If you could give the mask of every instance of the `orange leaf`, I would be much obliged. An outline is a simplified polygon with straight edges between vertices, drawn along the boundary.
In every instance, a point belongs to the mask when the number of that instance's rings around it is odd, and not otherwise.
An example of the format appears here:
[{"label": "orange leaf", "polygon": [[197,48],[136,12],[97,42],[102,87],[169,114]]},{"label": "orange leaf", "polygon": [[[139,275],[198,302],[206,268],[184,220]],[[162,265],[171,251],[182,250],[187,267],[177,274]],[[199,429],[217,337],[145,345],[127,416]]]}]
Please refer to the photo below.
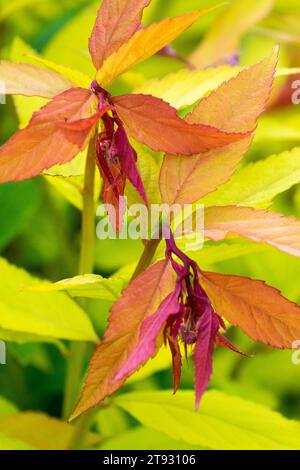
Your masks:
[{"label": "orange leaf", "polygon": [[143,9],[148,6],[151,0],[113,0],[104,0],[99,10],[89,43],[89,48],[93,62],[98,71],[105,59],[131,38],[133,34],[137,31],[140,26],[142,17]]},{"label": "orange leaf", "polygon": [[62,92],[72,87],[72,83],[68,80],[55,72],[44,70],[29,64],[17,63],[10,62],[5,60],[0,60],[0,80],[4,82],[5,88],[5,94],[10,95],[39,96],[45,98],[52,98]]},{"label": "orange leaf", "polygon": [[96,76],[98,83],[105,87],[113,80],[133,67],[150,57],[170,43],[178,36],[191,26],[195,21],[208,12],[212,11],[212,9],[207,9],[188,14],[178,17],[166,19],[139,30],[130,38],[128,42],[124,44],[115,52],[107,58],[102,67],[98,72]]},{"label": "orange leaf", "polygon": [[205,217],[204,221],[205,227],[205,236],[216,241],[223,240],[227,235],[234,234],[258,242],[262,242],[275,247],[294,256],[300,257],[300,221],[292,217],[286,217],[277,213],[264,210],[257,210],[249,207],[233,206],[213,206],[205,209]]},{"label": "orange leaf", "polygon": [[237,276],[205,272],[202,275],[202,281],[205,289],[217,313],[222,316],[234,326],[238,326],[252,339],[277,348],[288,348],[292,349],[292,343],[296,340],[300,338],[300,309],[297,305],[283,297],[279,291],[267,285],[262,281],[253,280],[248,278]]},{"label": "orange leaf", "polygon": [[95,128],[95,123],[92,119],[91,127],[76,131],[62,128],[65,123],[89,118],[97,112],[98,101],[95,95],[89,91],[81,88],[71,88],[56,97],[34,114],[28,126],[14,134],[9,141],[0,148],[0,183],[21,180],[35,176],[44,170],[59,163],[66,163],[76,156],[87,144]]},{"label": "orange leaf", "polygon": [[247,134],[226,133],[215,128],[199,124],[195,124],[191,125],[177,115],[177,110],[162,100],[149,95],[137,94],[131,94],[112,98],[118,114],[128,130],[129,134],[142,143],[157,151],[171,152],[177,154],[191,155],[201,151],[205,151],[213,148],[222,147],[230,143],[238,141],[247,137]]},{"label": "orange leaf", "polygon": [[104,341],[97,347],[89,366],[84,389],[79,402],[71,418],[73,419],[115,392],[123,385],[124,380],[114,381],[115,376],[127,359],[138,343],[141,324],[148,317],[153,314],[163,299],[167,297],[174,287],[172,270],[168,261],[161,261],[150,267],[127,287],[112,308],[108,328],[106,332]]},{"label": "orange leaf", "polygon": [[[275,49],[272,54],[259,63],[243,71],[238,75],[222,85],[214,92],[200,102],[186,118],[188,122],[193,124],[198,123],[213,126],[228,132],[248,132],[254,130],[258,118],[265,108],[270,94],[279,51]],[[251,137],[222,149],[199,154],[188,158],[166,155],[161,171],[160,180],[160,188],[163,201],[169,204],[178,203],[184,204],[193,203],[216,189],[231,177],[251,142]]]}]

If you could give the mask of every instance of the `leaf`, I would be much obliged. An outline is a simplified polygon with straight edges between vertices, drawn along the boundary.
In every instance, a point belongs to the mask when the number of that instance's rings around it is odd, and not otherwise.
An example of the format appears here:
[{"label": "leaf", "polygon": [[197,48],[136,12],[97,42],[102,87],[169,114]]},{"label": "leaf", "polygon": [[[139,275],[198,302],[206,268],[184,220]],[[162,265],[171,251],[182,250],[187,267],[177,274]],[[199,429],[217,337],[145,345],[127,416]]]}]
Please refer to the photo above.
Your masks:
[{"label": "leaf", "polygon": [[42,69],[29,64],[15,63],[4,60],[0,60],[0,80],[4,83],[4,87],[5,94],[10,95],[37,96],[45,98],[52,98],[73,86],[71,82],[56,73]]},{"label": "leaf", "polygon": [[96,113],[98,102],[96,96],[87,90],[79,88],[73,88],[55,97],[50,103],[49,103],[34,114],[28,126],[14,134],[8,142],[0,148],[0,167],[1,171],[0,182],[21,180],[35,176],[45,169],[59,163],[66,163],[76,156],[86,145],[91,136],[97,122],[92,121],[87,129],[74,131],[61,128],[69,120],[82,120],[91,116]]},{"label": "leaf", "polygon": [[250,0],[246,2],[241,2],[238,0],[233,0],[224,13],[219,16],[215,23],[197,49],[193,52],[189,58],[189,62],[196,67],[200,68],[204,68],[210,65],[219,63],[226,60],[230,55],[240,50],[240,41],[243,35],[265,17],[272,9],[275,0]]},{"label": "leaf", "polygon": [[18,410],[16,406],[5,398],[1,396],[0,397],[0,419],[3,417],[17,412]]},{"label": "leaf", "polygon": [[120,118],[124,123],[130,135],[135,139],[156,151],[162,151],[172,153],[175,155],[179,154],[190,155],[213,148],[222,147],[230,143],[238,141],[247,137],[248,131],[245,133],[229,133],[223,132],[218,129],[201,124],[189,123],[182,119],[178,116],[176,110],[165,102],[149,95],[140,95],[130,94],[113,98],[113,102]]},{"label": "leaf", "polygon": [[101,66],[106,58],[119,49],[122,45],[128,41],[139,28],[141,24],[142,15],[144,8],[148,6],[151,0],[116,0],[112,2],[109,0],[104,0],[98,12],[97,18],[89,42],[89,48],[95,68],[98,70]]},{"label": "leaf", "polygon": [[[221,67],[210,68],[199,70],[193,70],[181,69],[174,73],[169,74],[160,79],[153,79],[143,84],[135,89],[135,93],[152,95],[160,98],[169,103],[177,109],[180,109],[192,105],[209,93],[217,88],[225,82],[232,78],[236,77],[239,73],[247,69],[246,67],[219,66]],[[281,77],[300,73],[300,68],[278,68],[274,77]]]},{"label": "leaf", "polygon": [[252,339],[277,348],[287,348],[292,349],[292,343],[300,337],[300,307],[283,297],[279,291],[261,281],[254,280],[244,277],[205,272],[202,275],[203,284],[216,312],[222,316],[234,326],[238,326]]},{"label": "leaf", "polygon": [[173,280],[170,265],[165,261],[161,261],[150,267],[127,287],[112,308],[108,328],[105,334],[104,340],[98,347],[91,360],[88,370],[84,388],[79,402],[70,419],[73,419],[119,389],[124,383],[126,379],[115,381],[115,375],[126,361],[128,356],[135,348],[139,341],[141,323],[154,312],[162,300],[173,290]]},{"label": "leaf", "polygon": [[[272,54],[259,63],[243,71],[236,77],[223,84],[206,98],[202,100],[186,118],[189,123],[195,123],[199,122],[216,127],[228,132],[245,132],[254,130],[258,118],[265,108],[270,94],[279,51],[275,49]],[[225,148],[192,156],[188,158],[180,157],[175,159],[171,154],[165,157],[160,176],[160,188],[163,201],[169,204],[178,203],[184,204],[195,202],[210,192],[214,191],[219,185],[227,181],[232,175],[238,164],[251,143],[251,139],[249,138],[243,141],[233,144]]]},{"label": "leaf", "polygon": [[[23,412],[21,413],[16,413],[0,419],[0,433],[2,433],[9,438],[20,440],[25,442],[29,445],[41,450],[63,450],[67,449],[74,431],[72,426],[64,422],[41,413],[33,412]],[[95,434],[89,433],[83,443],[83,447],[88,447],[100,441],[100,437]]]},{"label": "leaf", "polygon": [[2,433],[0,433],[0,450],[6,450],[4,451],[15,450],[36,450],[31,445],[14,438],[11,438]]},{"label": "leaf", "polygon": [[150,392],[135,392],[121,395],[113,400],[116,404],[139,420],[143,425],[164,433],[174,439],[205,448],[220,450],[259,450],[300,449],[299,433],[300,429],[299,423],[289,420],[278,413],[256,403],[231,396],[219,391],[210,391],[205,394],[199,412],[195,412],[193,406],[193,391],[182,391],[173,397],[171,391],[152,391]]},{"label": "leaf", "polygon": [[48,59],[43,58],[39,56],[29,54],[28,58],[37,63],[49,69],[66,78],[73,85],[85,88],[89,88],[92,82],[92,78],[78,70],[58,64]]},{"label": "leaf", "polygon": [[132,450],[153,450],[190,450],[199,449],[199,446],[195,447],[182,441],[172,439],[165,434],[148,428],[139,426],[128,430],[120,435],[113,437],[98,448],[104,450],[117,450],[121,449]]},{"label": "leaf", "polygon": [[29,286],[27,290],[33,291],[46,292],[67,291],[72,297],[76,297],[99,298],[99,299],[115,301],[119,296],[125,285],[125,279],[120,277],[114,276],[110,278],[103,278],[102,276],[93,274],[88,274],[86,275],[76,276],[72,278],[63,280],[52,284],[41,284],[37,286]]},{"label": "leaf", "polygon": [[[160,167],[160,162],[150,150],[145,148],[143,145],[138,143],[134,141],[131,144],[137,153],[138,157],[137,164],[139,172],[145,188],[149,205],[154,204],[159,204],[161,203],[158,183]],[[130,209],[130,206],[137,203],[140,204],[144,204],[143,200],[139,194],[132,185],[127,184],[126,189],[127,205]]]},{"label": "leaf", "polygon": [[167,45],[171,43],[173,40],[187,29],[196,21],[212,9],[209,9],[187,14],[179,17],[171,18],[166,19],[139,30],[130,38],[128,42],[124,44],[115,52],[106,59],[103,65],[98,72],[96,76],[98,83],[105,87],[113,80],[136,65],[150,57]]},{"label": "leaf", "polygon": [[25,286],[35,284],[40,285],[46,281],[40,281],[32,277],[25,271],[9,264],[6,260],[0,258],[1,288],[0,313],[0,327],[8,332],[23,333],[38,337],[42,341],[50,337],[73,340],[90,341],[97,341],[92,325],[88,317],[82,309],[66,295],[60,292],[46,293],[35,293],[22,290]]},{"label": "leaf", "polygon": [[254,163],[250,163],[236,173],[228,182],[213,193],[205,197],[201,202],[206,205],[222,204],[223,205],[237,204],[252,207],[264,208],[269,206],[272,200],[279,194],[289,189],[294,185],[300,182],[300,147],[295,148]]},{"label": "leaf", "polygon": [[239,206],[213,206],[205,209],[204,218],[205,216],[205,236],[210,239],[217,241],[222,240],[231,234],[234,234],[258,242],[266,243],[294,256],[300,257],[300,221],[293,217],[286,217],[277,213],[264,210],[257,210],[252,208]]}]

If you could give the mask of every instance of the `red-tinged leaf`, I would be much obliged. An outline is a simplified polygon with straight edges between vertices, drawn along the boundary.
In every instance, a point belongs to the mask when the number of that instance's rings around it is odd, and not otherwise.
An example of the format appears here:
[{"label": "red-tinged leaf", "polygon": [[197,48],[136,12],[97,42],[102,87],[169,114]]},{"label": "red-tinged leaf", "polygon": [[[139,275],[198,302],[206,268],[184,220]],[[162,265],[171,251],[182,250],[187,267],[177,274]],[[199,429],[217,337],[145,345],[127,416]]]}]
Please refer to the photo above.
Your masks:
[{"label": "red-tinged leaf", "polygon": [[194,352],[195,380],[195,408],[198,409],[200,404],[201,399],[207,388],[208,387],[213,370],[213,353],[216,335],[219,329],[219,321],[217,316],[212,312],[210,307],[205,309],[199,325],[199,331]]},{"label": "red-tinged leaf", "polygon": [[68,80],[60,75],[54,72],[39,68],[30,64],[16,63],[4,60],[0,60],[0,80],[5,84],[5,94],[10,95],[38,96],[45,98],[52,98],[62,92],[72,87],[72,83]]},{"label": "red-tinged leaf", "polygon": [[178,287],[166,297],[155,312],[151,316],[146,318],[141,325],[139,342],[138,343],[120,369],[116,374],[114,380],[119,381],[127,377],[137,370],[156,354],[159,344],[161,333],[164,325],[171,316],[179,313],[180,309],[180,304],[178,299],[181,289],[181,285],[178,285]]},{"label": "red-tinged leaf", "polygon": [[275,247],[294,256],[300,257],[300,221],[293,217],[286,217],[277,213],[264,210],[257,210],[249,207],[233,206],[226,206],[222,207],[215,206],[206,208],[204,221],[205,225],[205,236],[213,240],[218,241],[222,240],[231,234],[237,235],[258,242],[262,242]]},{"label": "red-tinged leaf", "polygon": [[[200,123],[216,127],[228,132],[246,132],[254,129],[258,118],[265,108],[269,98],[277,62],[278,51],[276,48],[273,53],[262,61],[243,71],[238,75],[222,85],[218,89],[202,100],[186,118],[190,124]],[[214,150],[189,157],[179,157],[175,158],[171,155],[166,155],[162,167],[160,177],[160,188],[163,201],[169,204],[179,203],[184,204],[193,203],[216,189],[230,178],[251,143],[250,137],[240,142],[232,144],[224,148]]]},{"label": "red-tinged leaf", "polygon": [[151,0],[104,0],[98,12],[97,18],[89,42],[89,48],[94,65],[97,70],[99,69],[106,58],[119,49],[119,47],[130,39],[139,28],[141,24],[142,15],[144,8],[148,6]]},{"label": "red-tinged leaf", "polygon": [[73,131],[60,127],[68,121],[84,119],[96,113],[98,102],[97,98],[90,91],[79,88],[73,88],[57,96],[49,103],[34,114],[28,126],[14,134],[10,140],[0,148],[0,183],[11,181],[23,180],[34,176],[56,164],[68,162],[78,154],[85,147],[92,136],[95,128],[95,123],[91,122],[91,127],[78,131]]},{"label": "red-tinged leaf", "polygon": [[108,327],[104,340],[97,348],[90,363],[82,396],[71,418],[73,419],[90,408],[95,406],[106,397],[114,393],[124,384],[125,380],[114,381],[115,376],[121,368],[137,345],[139,341],[141,325],[145,319],[153,314],[162,301],[174,289],[174,282],[171,268],[168,262],[162,261],[150,267],[128,286],[112,308]]},{"label": "red-tinged leaf", "polygon": [[292,342],[300,338],[300,308],[282,296],[279,291],[267,285],[262,281],[254,280],[238,276],[204,272],[202,275],[202,283],[209,297],[216,312],[230,322],[233,326],[238,326],[252,339],[277,348],[292,348]]},{"label": "red-tinged leaf", "polygon": [[218,148],[243,139],[249,135],[249,133],[227,133],[212,127],[199,124],[190,124],[179,117],[176,110],[167,103],[162,100],[149,95],[135,94],[131,94],[112,98],[118,114],[125,125],[128,131],[135,139],[156,151],[161,151],[176,154],[191,155],[197,153],[206,151],[213,148]]},{"label": "red-tinged leaf", "polygon": [[172,337],[168,337],[168,342],[171,352],[172,356],[173,382],[174,395],[176,393],[180,385],[181,374],[182,366],[182,357],[179,344],[178,343],[177,338],[175,341]]},{"label": "red-tinged leaf", "polygon": [[179,17],[166,19],[139,30],[124,44],[115,52],[106,59],[103,65],[96,75],[96,79],[104,88],[113,80],[130,69],[153,55],[168,45],[177,37],[187,29],[202,16],[213,10],[213,8],[189,13]]}]

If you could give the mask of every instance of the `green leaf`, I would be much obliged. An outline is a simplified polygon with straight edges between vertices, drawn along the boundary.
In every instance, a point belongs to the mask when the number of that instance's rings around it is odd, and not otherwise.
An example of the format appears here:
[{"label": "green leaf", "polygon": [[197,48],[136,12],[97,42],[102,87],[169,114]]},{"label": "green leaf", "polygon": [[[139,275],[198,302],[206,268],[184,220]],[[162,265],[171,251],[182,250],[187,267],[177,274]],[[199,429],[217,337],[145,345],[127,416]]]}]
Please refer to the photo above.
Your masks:
[{"label": "green leaf", "polygon": [[34,284],[38,285],[44,282],[36,279],[31,276],[25,271],[10,264],[5,260],[0,258],[0,275],[2,280],[0,290],[0,327],[4,330],[10,332],[23,333],[39,336],[43,341],[43,338],[55,338],[84,341],[97,341],[97,338],[87,314],[73,301],[66,295],[60,292],[52,293],[28,292],[24,291],[24,287]]},{"label": "green leaf", "polygon": [[0,418],[17,412],[18,410],[16,406],[5,398],[1,396],[0,397]]},{"label": "green leaf", "polygon": [[72,297],[80,297],[95,298],[114,301],[118,298],[126,283],[126,279],[119,277],[103,278],[102,276],[93,274],[88,274],[86,275],[76,276],[72,278],[66,279],[53,284],[41,284],[28,289],[33,292],[44,292],[67,291]]},{"label": "green leaf", "polygon": [[[46,415],[46,414],[34,412],[22,412],[0,418],[0,432],[12,439],[16,439],[25,442],[29,445],[41,450],[62,450],[67,449],[69,443],[73,432],[72,426],[65,422]],[[85,447],[91,446],[99,442],[100,438],[97,434],[89,433],[84,440],[83,445]]]},{"label": "green leaf", "polygon": [[286,151],[280,154],[271,156],[255,163],[250,163],[236,173],[227,183],[223,185],[215,192],[207,196],[201,201],[206,205],[228,205],[235,204],[258,208],[268,208],[274,197],[290,188],[294,185],[300,182],[300,147],[297,147],[290,151]]},{"label": "green leaf", "polygon": [[[147,196],[149,204],[159,204],[161,201],[158,180],[159,182],[160,162],[151,151],[141,144],[135,141],[131,142],[137,153],[138,157],[137,163],[140,174],[143,181]],[[126,184],[126,192],[128,207],[134,204],[144,204],[144,202],[139,194],[131,184]]]},{"label": "green leaf", "polygon": [[48,69],[52,71],[56,72],[63,76],[72,82],[76,86],[85,88],[89,88],[93,79],[87,75],[75,69],[58,64],[48,59],[43,58],[35,55],[29,55],[28,58],[33,61],[33,63],[43,66]]},{"label": "green leaf", "polygon": [[14,438],[9,437],[2,433],[0,433],[0,450],[35,450],[35,448],[31,446],[31,445]]},{"label": "green leaf", "polygon": [[[135,93],[149,94],[161,98],[176,108],[180,109],[191,105],[206,95],[220,86],[224,82],[235,77],[242,71],[246,69],[246,67],[219,66],[221,67],[211,68],[200,70],[192,70],[182,69],[175,73],[169,74],[161,79],[155,79],[148,81],[135,89]],[[300,73],[300,68],[279,68],[274,76],[279,77],[298,74]]]},{"label": "green leaf", "polygon": [[194,391],[182,391],[173,397],[171,391],[164,391],[160,392],[152,391],[150,392],[133,392],[115,398],[114,403],[121,407],[132,415],[145,426],[167,434],[171,438],[181,440],[190,444],[212,449],[225,450],[233,449],[237,450],[300,449],[300,424],[285,418],[278,413],[256,403],[231,396],[218,391],[207,392],[203,399],[199,412],[194,411]]},{"label": "green leaf", "polygon": [[62,28],[60,30],[53,38],[47,46],[44,52],[45,57],[55,62],[58,56],[61,63],[67,66],[81,71],[82,73],[93,76],[95,71],[88,50],[88,39],[91,33],[93,25],[95,21],[97,11],[99,7],[99,0],[89,4],[88,8],[85,8]]},{"label": "green leaf", "polygon": [[118,450],[122,449],[131,450],[197,450],[200,447],[189,445],[182,441],[175,440],[160,432],[144,427],[139,427],[130,430],[120,435],[106,441],[99,449],[104,450]]}]

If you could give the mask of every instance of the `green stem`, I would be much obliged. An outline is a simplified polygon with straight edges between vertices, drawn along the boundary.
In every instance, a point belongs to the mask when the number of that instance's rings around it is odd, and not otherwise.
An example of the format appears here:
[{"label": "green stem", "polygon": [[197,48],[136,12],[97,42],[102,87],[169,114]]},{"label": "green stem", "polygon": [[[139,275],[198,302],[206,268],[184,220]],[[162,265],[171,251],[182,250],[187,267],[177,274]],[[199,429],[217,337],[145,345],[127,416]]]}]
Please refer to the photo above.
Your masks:
[{"label": "green stem", "polygon": [[[95,138],[90,143],[87,157],[83,193],[82,229],[81,247],[79,269],[79,274],[87,274],[93,272],[94,264],[95,236],[95,213],[94,190],[95,168]],[[87,344],[80,342],[72,342],[70,349],[70,356],[68,361],[67,370],[63,410],[63,416],[66,420],[72,411],[78,398],[87,348]]]},{"label": "green stem", "polygon": [[139,261],[135,271],[131,279],[131,281],[133,280],[146,270],[150,265],[152,261],[156,251],[161,241],[160,239],[152,239],[148,241],[147,242],[145,246],[144,251]]}]

